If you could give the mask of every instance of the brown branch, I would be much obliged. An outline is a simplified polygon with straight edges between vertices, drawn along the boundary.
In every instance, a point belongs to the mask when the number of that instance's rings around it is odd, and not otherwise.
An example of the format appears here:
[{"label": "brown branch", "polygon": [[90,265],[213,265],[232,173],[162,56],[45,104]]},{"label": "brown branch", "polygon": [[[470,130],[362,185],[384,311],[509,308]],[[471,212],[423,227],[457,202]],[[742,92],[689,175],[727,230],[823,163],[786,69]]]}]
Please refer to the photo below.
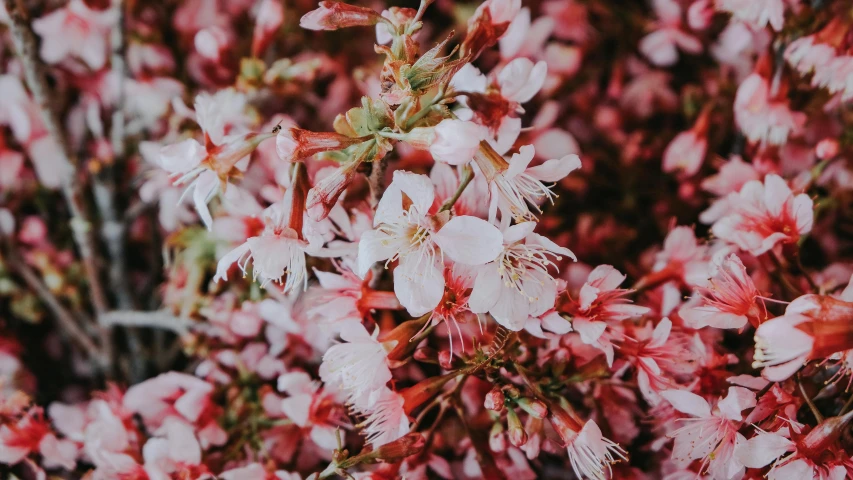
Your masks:
[{"label": "brown branch", "polygon": [[40,298],[56,319],[61,330],[68,334],[69,338],[88,355],[95,357],[106,366],[106,360],[95,343],[84,331],[71,314],[43,282],[39,276],[21,259],[16,251],[8,256],[8,264],[12,270],[18,274],[32,291]]},{"label": "brown branch", "polygon": [[70,210],[72,232],[82,260],[95,310],[99,313],[108,310],[106,298],[99,277],[94,252],[93,241],[90,233],[91,223],[85,211],[80,187],[76,179],[76,167],[70,147],[52,102],[52,97],[47,81],[45,66],[41,61],[36,50],[36,38],[26,17],[16,0],[3,0],[10,19],[8,26],[15,48],[22,65],[27,85],[37,105],[46,130],[52,138],[59,145],[61,168],[64,174],[62,180],[62,192]]},{"label": "brown branch", "polygon": [[383,157],[382,159],[375,159],[371,164],[371,170],[368,181],[370,192],[370,206],[375,208],[384,192],[385,186],[384,179],[385,181],[386,161]]}]

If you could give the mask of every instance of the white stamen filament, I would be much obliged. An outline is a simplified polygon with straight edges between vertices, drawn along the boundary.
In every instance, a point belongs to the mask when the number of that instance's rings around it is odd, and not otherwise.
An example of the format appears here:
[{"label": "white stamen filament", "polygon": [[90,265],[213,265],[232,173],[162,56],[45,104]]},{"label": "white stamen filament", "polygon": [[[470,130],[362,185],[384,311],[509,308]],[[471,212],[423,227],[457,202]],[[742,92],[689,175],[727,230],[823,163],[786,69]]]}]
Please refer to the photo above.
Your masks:
[{"label": "white stamen filament", "polygon": [[591,447],[585,443],[576,441],[571,444],[567,447],[569,458],[573,469],[578,478],[593,478],[597,480],[605,480],[608,475],[605,475],[605,466],[609,475],[611,472],[611,465],[617,461],[613,454],[624,460],[626,459],[624,450],[617,444],[606,438],[600,440],[605,443],[606,449],[603,457],[599,457]]},{"label": "white stamen filament", "polygon": [[496,261],[498,268],[498,272],[506,287],[514,288],[531,301],[535,301],[539,298],[532,297],[525,292],[524,282],[535,281],[541,285],[541,280],[537,280],[530,272],[534,271],[549,276],[548,267],[557,265],[547,256],[551,256],[558,261],[562,258],[541,245],[518,243],[505,248]]},{"label": "white stamen filament", "polygon": [[536,220],[537,218],[530,210],[527,205],[528,203],[534,207],[537,212],[541,213],[539,206],[540,201],[544,198],[548,199],[552,204],[556,195],[545,185],[540,181],[525,173],[521,173],[508,180],[502,173],[496,176],[495,181],[499,194],[505,199],[509,206],[512,215],[519,221]]},{"label": "white stamen filament", "polygon": [[428,266],[434,263],[437,252],[436,246],[431,236],[432,231],[429,225],[423,224],[424,216],[412,205],[408,210],[403,212],[403,221],[392,223],[383,223],[376,229],[388,237],[382,241],[383,246],[392,247],[394,254],[386,262],[386,267],[391,262],[414,253],[418,253],[417,265],[426,258]]}]

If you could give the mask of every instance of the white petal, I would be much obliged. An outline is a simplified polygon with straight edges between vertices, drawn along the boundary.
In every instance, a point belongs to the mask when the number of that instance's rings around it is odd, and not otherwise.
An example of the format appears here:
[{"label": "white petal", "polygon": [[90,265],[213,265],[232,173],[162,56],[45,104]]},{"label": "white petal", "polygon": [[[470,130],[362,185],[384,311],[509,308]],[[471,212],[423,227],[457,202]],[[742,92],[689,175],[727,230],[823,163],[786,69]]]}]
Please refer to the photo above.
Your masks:
[{"label": "white petal", "polygon": [[698,395],[684,390],[666,390],[660,393],[676,410],[686,414],[701,418],[706,418],[711,416],[711,410],[707,401]]},{"label": "white petal", "polygon": [[453,218],[434,234],[433,238],[445,255],[455,262],[470,265],[481,265],[494,260],[503,249],[503,235],[495,226],[482,219],[471,216],[458,216]]}]

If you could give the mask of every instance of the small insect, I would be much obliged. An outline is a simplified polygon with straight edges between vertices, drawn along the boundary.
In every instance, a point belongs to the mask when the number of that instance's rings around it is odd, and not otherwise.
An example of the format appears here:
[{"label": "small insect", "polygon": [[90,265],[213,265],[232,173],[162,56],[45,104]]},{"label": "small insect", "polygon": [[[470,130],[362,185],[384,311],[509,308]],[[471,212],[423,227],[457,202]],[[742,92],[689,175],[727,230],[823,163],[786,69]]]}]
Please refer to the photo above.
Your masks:
[{"label": "small insect", "polygon": [[274,134],[278,134],[281,130],[282,128],[280,122],[272,129],[272,133]]}]

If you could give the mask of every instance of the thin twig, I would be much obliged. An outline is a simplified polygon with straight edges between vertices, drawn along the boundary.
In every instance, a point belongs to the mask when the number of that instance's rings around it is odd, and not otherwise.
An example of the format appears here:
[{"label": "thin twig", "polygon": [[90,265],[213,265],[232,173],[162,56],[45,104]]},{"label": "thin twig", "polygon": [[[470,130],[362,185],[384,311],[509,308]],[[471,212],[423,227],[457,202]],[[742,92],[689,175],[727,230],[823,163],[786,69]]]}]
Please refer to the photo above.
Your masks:
[{"label": "thin twig", "polygon": [[371,171],[368,180],[370,191],[370,202],[372,207],[374,207],[378,204],[379,200],[384,192],[385,186],[384,179],[385,181],[386,160],[383,158],[375,160],[371,163]]},{"label": "thin twig", "polygon": [[[70,223],[75,243],[78,249],[87,279],[94,309],[98,315],[108,310],[108,304],[99,275],[95,254],[94,242],[91,233],[91,222],[85,209],[80,186],[77,177],[76,161],[66,137],[57,113],[47,81],[46,70],[37,53],[35,36],[27,19],[17,0],[3,0],[10,19],[8,25],[15,49],[22,65],[27,85],[37,105],[46,130],[51,137],[60,147],[58,153],[61,172],[61,189],[69,210],[71,218]],[[101,330],[101,343],[102,357],[111,361],[111,341],[108,331]]]},{"label": "thin twig", "polygon": [[106,327],[112,327],[117,325],[134,328],[151,328],[171,331],[179,335],[187,334],[193,322],[177,317],[166,311],[158,311],[150,312],[146,311],[116,310],[100,315],[98,319],[99,324]]},{"label": "thin twig", "polygon": [[840,411],[839,416],[842,416],[848,412],[851,406],[853,406],[853,395],[850,396],[850,397],[845,403]]},{"label": "thin twig", "polygon": [[9,16],[9,29],[19,58],[23,67],[27,84],[37,105],[46,130],[59,146],[59,154],[60,168],[64,174],[62,180],[62,190],[70,210],[72,231],[87,275],[94,306],[99,312],[107,310],[106,298],[98,275],[94,254],[93,242],[89,231],[91,224],[84,209],[79,185],[76,179],[76,166],[68,143],[53,104],[47,81],[45,68],[36,51],[36,42],[34,34],[25,16],[19,8],[16,0],[3,0]]},{"label": "thin twig", "polygon": [[822,422],[824,418],[820,412],[817,408],[812,399],[806,393],[801,380],[799,372],[796,377],[796,381],[801,394],[818,422]]},{"label": "thin twig", "polygon": [[[101,237],[106,245],[110,260],[108,272],[111,286],[119,309],[132,309],[136,307],[128,280],[125,245],[127,224],[122,220],[115,203],[116,191],[115,166],[123,161],[126,153],[124,105],[126,72],[124,56],[124,1],[118,0],[113,7],[116,13],[116,19],[111,31],[111,68],[117,82],[117,96],[111,119],[110,140],[113,153],[112,163],[102,165],[100,170],[92,178],[92,186],[93,196],[101,218]],[[127,343],[130,355],[130,379],[133,384],[144,379],[145,361],[141,340],[136,330],[130,329],[126,333]]]},{"label": "thin twig", "polygon": [[[56,319],[59,327],[68,334],[69,338],[88,355],[95,357],[101,357],[100,349],[77,322],[74,317],[28,265],[13,252],[7,259],[10,269],[18,274],[32,291],[40,298]],[[104,362],[103,357],[98,360]]]},{"label": "thin twig", "polygon": [[461,196],[474,178],[474,173],[470,164],[466,164],[461,167],[461,174],[459,186],[452,197],[450,198],[441,206],[440,211],[447,211],[451,209]]}]

